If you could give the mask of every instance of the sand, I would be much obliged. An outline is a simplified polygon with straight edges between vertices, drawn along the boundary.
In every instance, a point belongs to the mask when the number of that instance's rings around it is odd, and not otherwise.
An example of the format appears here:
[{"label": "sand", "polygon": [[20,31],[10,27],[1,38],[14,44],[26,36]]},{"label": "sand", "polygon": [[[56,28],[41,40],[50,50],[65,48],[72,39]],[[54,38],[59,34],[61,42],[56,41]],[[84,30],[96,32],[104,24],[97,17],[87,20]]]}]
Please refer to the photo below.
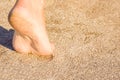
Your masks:
[{"label": "sand", "polygon": [[7,20],[8,13],[14,4],[15,0],[2,0],[0,3],[0,58],[0,80],[120,80],[120,0],[46,0],[45,13],[46,21],[46,25],[48,32],[49,37],[51,41],[55,43],[56,48],[54,52],[55,56],[52,60],[45,60],[36,56],[32,55],[26,55],[20,54],[12,50],[11,42],[14,31],[9,29],[12,29]]}]

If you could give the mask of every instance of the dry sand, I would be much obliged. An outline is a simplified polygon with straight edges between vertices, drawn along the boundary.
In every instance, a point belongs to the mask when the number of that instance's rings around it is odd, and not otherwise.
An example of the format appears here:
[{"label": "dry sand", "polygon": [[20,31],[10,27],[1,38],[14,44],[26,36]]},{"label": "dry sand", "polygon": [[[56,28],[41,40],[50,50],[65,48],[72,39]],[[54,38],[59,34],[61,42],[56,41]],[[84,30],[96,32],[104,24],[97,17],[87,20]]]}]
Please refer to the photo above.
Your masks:
[{"label": "dry sand", "polygon": [[8,29],[11,29],[10,25],[8,24],[7,17],[9,11],[12,7],[13,6],[15,1],[13,0],[0,0],[0,45],[0,80],[120,80],[120,0],[46,0],[46,6],[45,8],[47,28],[50,39],[53,42],[55,42],[56,49],[54,53],[55,53],[55,57],[50,61],[44,60],[35,56],[31,55],[23,55],[18,53],[8,48],[11,48],[11,45],[12,35],[14,31]]}]

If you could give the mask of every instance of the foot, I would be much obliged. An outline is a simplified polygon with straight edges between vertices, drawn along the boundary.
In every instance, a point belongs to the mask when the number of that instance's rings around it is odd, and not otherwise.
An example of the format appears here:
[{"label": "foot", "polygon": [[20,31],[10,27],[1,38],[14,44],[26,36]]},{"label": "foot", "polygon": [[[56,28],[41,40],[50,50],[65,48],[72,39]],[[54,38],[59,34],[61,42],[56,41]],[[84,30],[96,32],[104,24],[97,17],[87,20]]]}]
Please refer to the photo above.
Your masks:
[{"label": "foot", "polygon": [[28,0],[18,0],[16,4],[12,10],[9,15],[9,22],[15,30],[14,36],[13,39],[13,46],[15,50],[21,53],[31,53],[39,55],[52,55],[53,51],[53,45],[49,42],[47,34],[45,27],[43,12],[43,4],[42,0],[35,0],[37,1],[30,0],[26,1]]}]

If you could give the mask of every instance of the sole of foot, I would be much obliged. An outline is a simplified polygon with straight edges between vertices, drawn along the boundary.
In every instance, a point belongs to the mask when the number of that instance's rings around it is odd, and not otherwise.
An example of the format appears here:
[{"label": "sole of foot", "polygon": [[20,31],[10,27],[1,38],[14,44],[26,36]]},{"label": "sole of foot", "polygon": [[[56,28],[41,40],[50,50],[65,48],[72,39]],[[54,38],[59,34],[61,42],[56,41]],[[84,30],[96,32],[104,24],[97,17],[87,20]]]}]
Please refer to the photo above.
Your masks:
[{"label": "sole of foot", "polygon": [[50,43],[48,38],[44,23],[44,21],[43,21],[44,19],[42,20],[43,15],[41,14],[40,13],[38,17],[36,13],[36,16],[34,12],[34,14],[30,13],[30,11],[28,11],[22,8],[15,8],[10,12],[9,17],[9,19],[8,20],[11,25],[15,30],[14,36],[13,39],[13,46],[16,51],[22,53],[29,53],[36,54],[40,56],[46,56],[53,55],[54,45]]}]

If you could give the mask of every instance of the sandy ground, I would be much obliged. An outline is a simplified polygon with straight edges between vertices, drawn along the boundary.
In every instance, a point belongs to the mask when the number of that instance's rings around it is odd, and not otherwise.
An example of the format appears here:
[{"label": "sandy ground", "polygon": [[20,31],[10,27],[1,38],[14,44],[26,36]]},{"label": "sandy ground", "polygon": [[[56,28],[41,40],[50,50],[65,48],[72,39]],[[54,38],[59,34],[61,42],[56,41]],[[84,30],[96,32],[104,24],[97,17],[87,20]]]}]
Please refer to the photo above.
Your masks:
[{"label": "sandy ground", "polygon": [[11,44],[12,36],[14,32],[13,30],[8,30],[12,28],[11,27],[8,23],[7,18],[8,13],[14,4],[15,0],[0,0],[0,55],[0,80],[120,80],[120,0],[46,0],[45,12],[46,14],[46,24],[49,36],[51,41],[55,43],[56,49],[54,52],[55,53],[55,57],[51,60],[45,60],[41,58],[37,57],[33,55],[24,55],[14,52],[16,51],[11,50]]}]

